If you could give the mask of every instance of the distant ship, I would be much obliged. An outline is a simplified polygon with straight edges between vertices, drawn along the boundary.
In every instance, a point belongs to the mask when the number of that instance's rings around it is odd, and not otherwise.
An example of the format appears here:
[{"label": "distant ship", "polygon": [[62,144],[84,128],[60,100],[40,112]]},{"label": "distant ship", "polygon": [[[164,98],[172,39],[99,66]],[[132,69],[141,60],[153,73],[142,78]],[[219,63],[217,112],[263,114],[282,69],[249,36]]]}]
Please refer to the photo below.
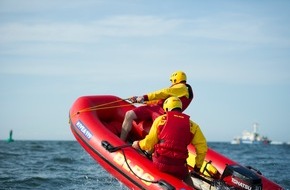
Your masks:
[{"label": "distant ship", "polygon": [[264,136],[262,136],[257,132],[258,124],[259,123],[254,123],[253,126],[253,132],[244,131],[242,137],[235,137],[231,142],[231,144],[270,144],[271,142],[271,141],[268,137]]}]

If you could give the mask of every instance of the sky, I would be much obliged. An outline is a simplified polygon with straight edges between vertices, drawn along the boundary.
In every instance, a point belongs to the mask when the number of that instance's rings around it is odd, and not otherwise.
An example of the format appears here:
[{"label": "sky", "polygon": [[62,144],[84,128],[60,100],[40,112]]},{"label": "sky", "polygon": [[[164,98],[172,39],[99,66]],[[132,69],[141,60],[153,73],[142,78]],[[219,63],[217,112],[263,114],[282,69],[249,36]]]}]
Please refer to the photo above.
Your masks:
[{"label": "sky", "polygon": [[253,123],[259,123],[258,132],[274,141],[290,142],[290,108],[290,1],[282,0],[275,1],[225,0],[216,1],[210,0],[201,1],[185,0],[145,0],[61,0],[57,1],[41,0],[0,0],[0,116],[1,120],[0,131],[0,140],[7,139],[11,129],[15,140],[75,140],[68,123],[68,114],[71,106],[78,97],[88,95],[114,95],[123,98],[144,94],[170,86],[169,78],[172,72],[180,69],[186,73],[194,92],[195,98],[185,112],[190,115],[192,120],[199,124],[208,141],[217,141],[228,142],[246,130],[251,131]]}]

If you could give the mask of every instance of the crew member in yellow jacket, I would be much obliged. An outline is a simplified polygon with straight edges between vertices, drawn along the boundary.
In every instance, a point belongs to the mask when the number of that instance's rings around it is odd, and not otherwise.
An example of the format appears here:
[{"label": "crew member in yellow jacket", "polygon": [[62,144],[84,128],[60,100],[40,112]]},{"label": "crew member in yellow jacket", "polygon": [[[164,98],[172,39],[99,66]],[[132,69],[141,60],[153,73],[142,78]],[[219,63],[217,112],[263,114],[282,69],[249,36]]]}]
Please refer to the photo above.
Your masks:
[{"label": "crew member in yellow jacket", "polygon": [[192,185],[189,175],[186,161],[188,157],[188,151],[187,146],[190,144],[195,145],[196,153],[194,171],[199,172],[205,158],[207,150],[207,142],[198,124],[192,121],[189,116],[181,112],[182,110],[182,103],[178,97],[171,97],[166,99],[163,107],[166,113],[156,118],[153,123],[149,133],[143,140],[139,141],[134,141],[132,146],[137,149],[141,149],[147,151],[153,151],[152,159],[153,161],[153,165],[160,170],[166,173],[168,173],[184,181],[190,185]]},{"label": "crew member in yellow jacket", "polygon": [[130,111],[126,112],[121,131],[120,138],[125,141],[128,135],[132,128],[132,124],[133,120],[145,121],[146,120],[153,120],[164,113],[162,106],[164,101],[169,97],[174,96],[178,97],[182,101],[183,107],[182,111],[184,111],[189,105],[193,98],[193,94],[191,86],[187,82],[187,78],[186,74],[182,71],[174,71],[170,77],[171,85],[170,87],[164,88],[147,94],[142,96],[135,96],[129,99],[133,103],[141,103],[145,105],[137,107]]}]

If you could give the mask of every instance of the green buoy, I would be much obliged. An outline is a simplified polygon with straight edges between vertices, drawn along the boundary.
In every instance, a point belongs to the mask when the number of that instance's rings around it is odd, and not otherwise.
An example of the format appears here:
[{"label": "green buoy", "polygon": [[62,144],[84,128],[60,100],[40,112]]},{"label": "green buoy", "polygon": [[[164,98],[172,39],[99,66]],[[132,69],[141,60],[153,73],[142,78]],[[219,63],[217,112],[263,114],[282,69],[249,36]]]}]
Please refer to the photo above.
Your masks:
[{"label": "green buoy", "polygon": [[14,131],[10,130],[9,137],[7,140],[7,142],[13,142],[15,140],[11,137],[13,136],[13,132]]}]

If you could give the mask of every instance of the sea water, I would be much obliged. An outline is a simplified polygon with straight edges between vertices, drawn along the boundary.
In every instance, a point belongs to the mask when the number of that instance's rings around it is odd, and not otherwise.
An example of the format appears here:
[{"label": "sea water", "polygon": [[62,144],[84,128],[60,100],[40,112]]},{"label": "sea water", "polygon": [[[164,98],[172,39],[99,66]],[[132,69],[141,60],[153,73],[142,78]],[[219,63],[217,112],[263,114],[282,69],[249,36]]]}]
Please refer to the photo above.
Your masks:
[{"label": "sea water", "polygon": [[[106,171],[75,141],[17,141],[9,143],[0,140],[0,189],[3,190],[9,189],[14,190],[18,189],[29,190],[41,189],[48,190],[53,189],[74,190],[99,190],[103,189],[110,190],[126,190],[128,189]],[[290,190],[290,145],[233,145],[229,143],[221,143],[209,142],[209,147],[242,164],[247,166],[251,166],[260,171],[266,177],[279,184],[286,189]]]}]

